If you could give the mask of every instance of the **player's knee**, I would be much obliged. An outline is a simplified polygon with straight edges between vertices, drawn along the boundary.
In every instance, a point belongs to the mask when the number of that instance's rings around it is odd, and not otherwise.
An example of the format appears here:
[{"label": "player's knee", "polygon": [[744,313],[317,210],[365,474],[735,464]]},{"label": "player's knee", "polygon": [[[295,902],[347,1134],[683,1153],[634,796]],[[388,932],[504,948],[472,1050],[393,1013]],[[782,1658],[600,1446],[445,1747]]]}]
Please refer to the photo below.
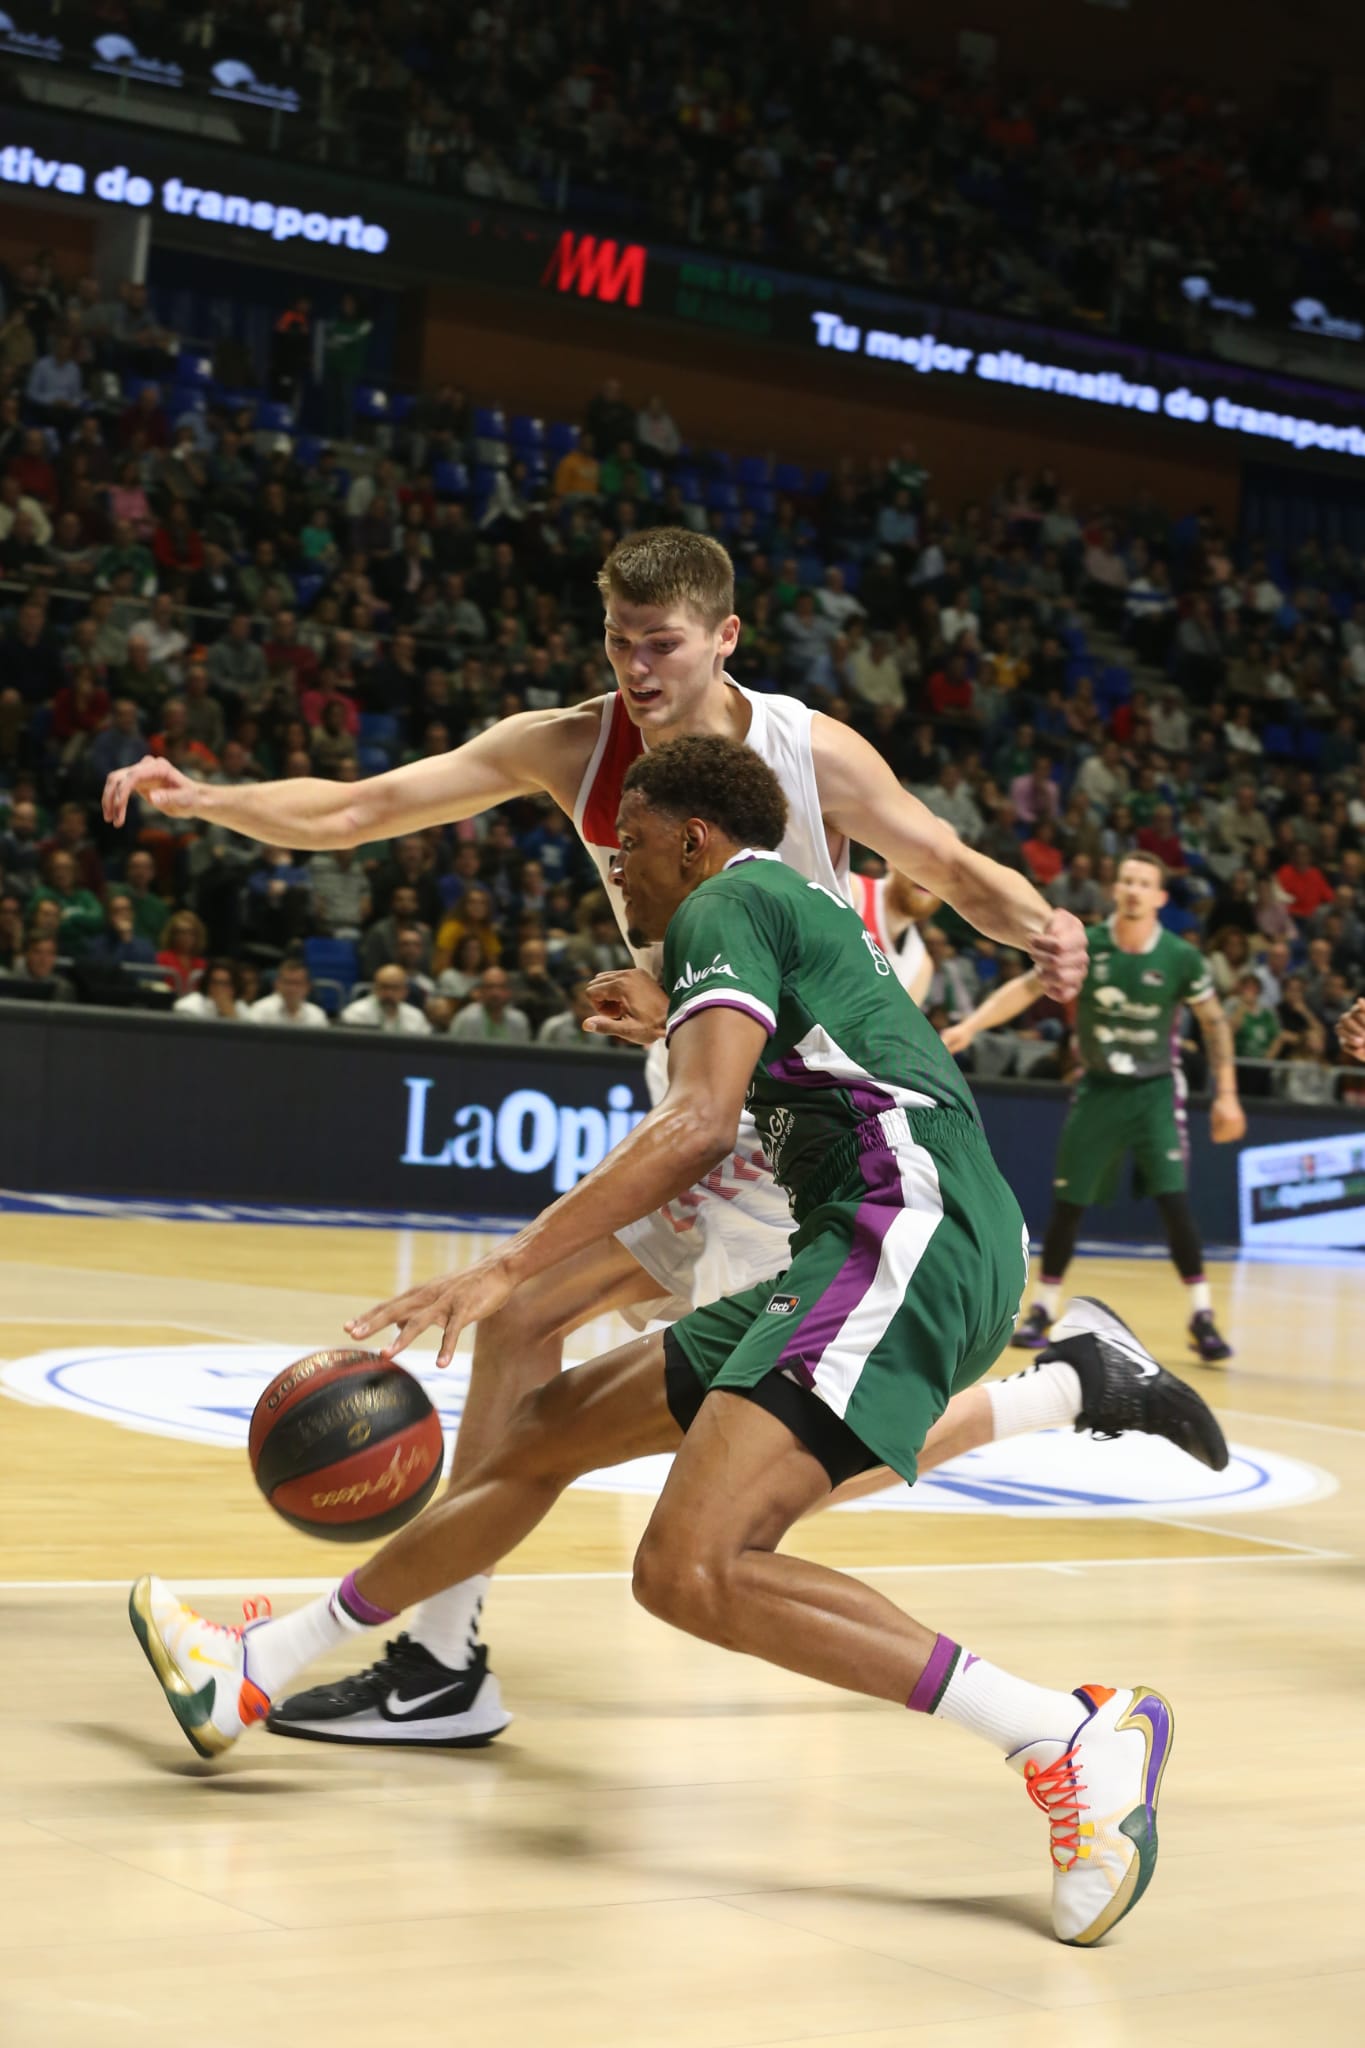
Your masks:
[{"label": "player's knee", "polygon": [[633,1589],[635,1600],[657,1618],[676,1628],[714,1641],[722,1639],[727,1602],[726,1575],[713,1557],[663,1533],[645,1532],[634,1562]]}]

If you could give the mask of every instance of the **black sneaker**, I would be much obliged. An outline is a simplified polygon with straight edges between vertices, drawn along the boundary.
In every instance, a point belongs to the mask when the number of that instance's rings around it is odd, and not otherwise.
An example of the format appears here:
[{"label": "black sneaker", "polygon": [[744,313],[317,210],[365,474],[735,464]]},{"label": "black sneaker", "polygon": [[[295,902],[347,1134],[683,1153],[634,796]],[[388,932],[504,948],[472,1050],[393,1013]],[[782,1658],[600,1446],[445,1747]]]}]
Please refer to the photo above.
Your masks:
[{"label": "black sneaker", "polygon": [[1010,1340],[1011,1348],[1038,1351],[1048,1346],[1051,1320],[1044,1308],[1036,1304],[1017,1326]]},{"label": "black sneaker", "polygon": [[320,1685],[273,1703],[265,1726],[275,1734],[322,1742],[460,1748],[485,1746],[508,1726],[512,1717],[504,1710],[497,1679],[488,1668],[486,1647],[477,1644],[469,1668],[457,1672],[439,1662],[425,1647],[404,1633],[385,1645],[384,1655],[365,1671],[332,1683]]},{"label": "black sneaker", "polygon": [[1055,1326],[1045,1359],[1058,1356],[1075,1367],[1081,1381],[1082,1407],[1074,1428],[1110,1438],[1129,1431],[1163,1436],[1181,1450],[1217,1472],[1226,1468],[1229,1453],[1224,1435],[1211,1410],[1195,1390],[1159,1365],[1119,1316],[1095,1299],[1078,1297],[1069,1302]]},{"label": "black sneaker", "polygon": [[1196,1313],[1191,1319],[1189,1326],[1190,1347],[1204,1364],[1222,1363],[1233,1356],[1233,1350],[1217,1329],[1211,1311],[1204,1310]]}]

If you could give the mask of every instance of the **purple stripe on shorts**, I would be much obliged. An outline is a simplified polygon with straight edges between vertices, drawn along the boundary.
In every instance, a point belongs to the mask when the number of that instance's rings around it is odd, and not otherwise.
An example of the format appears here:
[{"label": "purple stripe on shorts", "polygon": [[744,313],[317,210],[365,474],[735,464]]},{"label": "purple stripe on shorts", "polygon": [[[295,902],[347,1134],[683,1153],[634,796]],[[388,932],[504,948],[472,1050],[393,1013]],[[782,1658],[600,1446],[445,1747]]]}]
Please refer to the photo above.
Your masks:
[{"label": "purple stripe on shorts", "polygon": [[345,1576],[333,1597],[352,1619],[366,1626],[378,1626],[394,1619],[394,1614],[370,1602],[355,1586],[355,1571]]},{"label": "purple stripe on shorts", "polygon": [[875,1282],[881,1259],[884,1241],[894,1219],[906,1209],[897,1156],[887,1149],[861,1152],[857,1163],[870,1194],[856,1209],[849,1252],[839,1272],[790,1339],[777,1360],[777,1368],[790,1370],[808,1389],[814,1385],[816,1371],[826,1351]]},{"label": "purple stripe on shorts", "polygon": [[906,1704],[911,1711],[932,1713],[939,1703],[961,1655],[960,1645],[939,1633],[926,1665]]}]

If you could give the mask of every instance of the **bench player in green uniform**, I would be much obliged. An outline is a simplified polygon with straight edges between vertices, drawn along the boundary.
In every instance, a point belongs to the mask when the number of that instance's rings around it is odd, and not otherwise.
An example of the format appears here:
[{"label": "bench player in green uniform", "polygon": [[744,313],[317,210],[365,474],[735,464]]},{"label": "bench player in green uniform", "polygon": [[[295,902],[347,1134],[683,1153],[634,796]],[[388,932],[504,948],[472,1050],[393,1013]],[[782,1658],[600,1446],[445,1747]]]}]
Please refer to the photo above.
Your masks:
[{"label": "bench player in green uniform", "polygon": [[[1033,1305],[1012,1340],[1017,1348],[1042,1349],[1056,1315],[1062,1279],[1075,1250],[1081,1217],[1089,1204],[1113,1200],[1124,1157],[1133,1153],[1136,1190],[1156,1199],[1176,1267],[1190,1291],[1190,1345],[1204,1363],[1230,1358],[1232,1350],[1215,1325],[1198,1230],[1187,1198],[1188,1150],[1183,1084],[1175,1053],[1180,1010],[1188,1002],[1203,1033],[1214,1094],[1210,1121],[1214,1143],[1236,1142],[1245,1135],[1246,1122],[1237,1091],[1234,1049],[1229,1027],[1201,953],[1160,926],[1158,912],[1166,900],[1164,865],[1155,856],[1140,852],[1124,858],[1117,875],[1114,916],[1089,931],[1090,968],[1078,1001],[1076,1032],[1084,1072],[1061,1136],[1054,1174],[1054,1203],[1043,1243],[1041,1281]],[[1032,1004],[1043,991],[1032,971],[998,989],[943,1036],[950,1052],[961,1052],[979,1033],[1003,1025]]]},{"label": "bench player in green uniform", "polygon": [[[311,1607],[234,1632],[201,1620],[156,1579],[139,1581],[129,1603],[135,1629],[185,1731],[204,1754],[224,1750],[306,1662],[466,1571],[488,1569],[533,1527],[577,1474],[676,1446],[678,1453],[635,1560],[635,1595],[650,1611],[703,1639],[972,1730],[1003,1752],[1050,1823],[1054,1930],[1067,1943],[1093,1944],[1139,1901],[1156,1865],[1156,1803],[1173,1733],[1170,1705],[1151,1687],[1053,1689],[997,1669],[851,1577],[777,1550],[787,1531],[845,1480],[885,1463],[911,1482],[924,1435],[954,1393],[984,1374],[1011,1333],[1028,1268],[1024,1227],[957,1070],[851,906],[778,859],[787,813],[780,782],[755,752],[727,738],[681,739],[642,755],[624,778],[616,862],[633,944],[663,939],[671,1063],[667,1096],[571,1194],[448,1286],[439,1311],[416,1289],[356,1320],[353,1334],[397,1325],[390,1356],[435,1320],[445,1363],[462,1328],[498,1310],[519,1283],[684,1189],[728,1150],[746,1096],[797,1225],[784,1273],[552,1380],[524,1400],[503,1441],[466,1480]],[[1142,1398],[1202,1408],[1099,1303],[1076,1303],[1059,1324],[1051,1369],[1113,1372]]]}]

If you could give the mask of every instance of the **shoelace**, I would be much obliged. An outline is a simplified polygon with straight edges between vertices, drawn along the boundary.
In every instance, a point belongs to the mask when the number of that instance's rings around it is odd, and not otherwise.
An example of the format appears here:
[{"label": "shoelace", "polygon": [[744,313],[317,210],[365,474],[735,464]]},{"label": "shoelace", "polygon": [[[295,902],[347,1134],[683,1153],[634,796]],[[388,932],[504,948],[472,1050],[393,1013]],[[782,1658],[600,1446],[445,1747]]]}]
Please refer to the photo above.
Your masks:
[{"label": "shoelace", "polygon": [[335,1682],[324,1689],[339,1702],[354,1705],[367,1705],[381,1697],[405,1677],[416,1675],[426,1677],[434,1668],[438,1671],[443,1667],[404,1631],[397,1638],[385,1643],[383,1654],[366,1670]]},{"label": "shoelace", "polygon": [[1029,1798],[1048,1818],[1050,1826],[1050,1854],[1055,1868],[1068,1871],[1076,1861],[1089,1855],[1089,1842],[1080,1840],[1092,1832],[1092,1824],[1081,1822],[1085,1788],[1080,1778],[1078,1752],[1073,1746],[1051,1765],[1043,1768],[1030,1761],[1025,1764],[1024,1775]]}]

